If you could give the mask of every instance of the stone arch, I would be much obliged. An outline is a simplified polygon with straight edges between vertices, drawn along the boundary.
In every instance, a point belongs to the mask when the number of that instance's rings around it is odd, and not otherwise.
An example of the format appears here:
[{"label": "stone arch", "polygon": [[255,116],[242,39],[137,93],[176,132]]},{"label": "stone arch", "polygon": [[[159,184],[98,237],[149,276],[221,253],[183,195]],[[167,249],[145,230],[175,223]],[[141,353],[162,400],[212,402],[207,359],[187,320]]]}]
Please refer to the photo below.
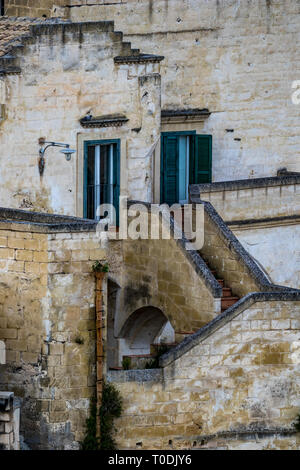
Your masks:
[{"label": "stone arch", "polygon": [[170,343],[174,343],[175,335],[174,330],[164,313],[159,308],[151,306],[145,306],[134,311],[126,320],[119,334],[119,359],[121,362],[123,355],[130,355],[134,356],[141,355],[146,355],[151,353],[151,344]]}]

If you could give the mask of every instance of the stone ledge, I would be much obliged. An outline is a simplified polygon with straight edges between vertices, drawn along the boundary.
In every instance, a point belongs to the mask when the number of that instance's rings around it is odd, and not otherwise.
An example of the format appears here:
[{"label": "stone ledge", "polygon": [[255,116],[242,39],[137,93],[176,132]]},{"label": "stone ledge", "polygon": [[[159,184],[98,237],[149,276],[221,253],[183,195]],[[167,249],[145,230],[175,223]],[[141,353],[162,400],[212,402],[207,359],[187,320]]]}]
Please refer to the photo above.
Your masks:
[{"label": "stone ledge", "polygon": [[106,115],[95,117],[90,117],[92,118],[85,117],[81,119],[79,121],[82,127],[86,128],[90,128],[113,127],[119,127],[130,120],[127,117],[123,115],[116,114],[114,115]]},{"label": "stone ledge", "polygon": [[164,56],[161,56],[149,54],[136,54],[138,55],[122,56],[116,56],[113,61],[117,64],[126,64],[139,63],[137,64],[144,63],[158,63],[164,60]]},{"label": "stone ledge", "polygon": [[208,118],[211,114],[208,109],[190,108],[192,109],[180,109],[176,110],[168,109],[162,110],[161,117],[162,123],[169,123],[173,122],[178,123],[189,121],[196,122],[203,121]]},{"label": "stone ledge", "polygon": [[300,290],[286,288],[282,288],[282,292],[255,292],[247,295],[241,299],[235,304],[219,315],[206,325],[192,335],[186,338],[177,346],[161,357],[159,363],[161,367],[165,367],[199,344],[208,337],[223,326],[230,322],[234,318],[257,302],[274,301],[300,301]]},{"label": "stone ledge", "polygon": [[148,382],[160,382],[163,380],[162,369],[147,369],[143,370],[127,370],[111,371],[107,372],[106,377],[107,382],[116,382],[120,383],[129,382],[141,382],[139,383]]},{"label": "stone ledge", "polygon": [[271,187],[277,186],[288,185],[300,184],[300,175],[289,175],[287,176],[269,177],[238,180],[216,182],[212,183],[198,184],[190,185],[189,190],[191,200],[196,197],[201,197],[201,193],[224,191],[230,191],[244,189]]},{"label": "stone ledge", "polygon": [[226,224],[236,230],[242,229],[253,228],[266,228],[279,226],[296,225],[300,224],[300,215],[293,215],[289,216],[268,217],[255,219],[235,220],[225,222]]},{"label": "stone ledge", "polygon": [[27,211],[19,209],[3,208],[0,207],[0,229],[4,229],[22,231],[29,231],[46,233],[56,231],[70,232],[87,231],[95,231],[98,223],[98,221],[69,216],[60,215]]}]

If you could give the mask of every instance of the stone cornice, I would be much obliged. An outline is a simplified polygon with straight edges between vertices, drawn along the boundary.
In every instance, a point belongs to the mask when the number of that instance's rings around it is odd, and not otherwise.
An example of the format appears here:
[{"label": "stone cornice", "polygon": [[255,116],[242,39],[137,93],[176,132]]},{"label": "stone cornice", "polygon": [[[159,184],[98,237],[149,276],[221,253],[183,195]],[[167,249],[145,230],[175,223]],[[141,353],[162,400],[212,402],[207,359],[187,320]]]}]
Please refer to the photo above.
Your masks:
[{"label": "stone cornice", "polygon": [[257,219],[234,220],[230,221],[226,221],[226,225],[230,226],[231,230],[246,230],[264,228],[268,228],[281,226],[300,225],[300,215],[292,215],[290,216],[269,217]]},{"label": "stone cornice", "polygon": [[161,117],[162,123],[172,123],[193,122],[201,122],[208,118],[211,114],[208,109],[190,108],[192,109],[162,110]]},{"label": "stone cornice", "polygon": [[119,127],[123,125],[124,123],[128,122],[128,118],[126,116],[122,115],[104,115],[98,117],[84,118],[80,119],[80,123],[82,127],[87,128],[91,128],[112,127]]},{"label": "stone cornice", "polygon": [[135,54],[137,55],[121,56],[116,56],[113,61],[117,64],[132,64],[151,63],[158,63],[164,60],[164,56],[161,56],[149,54]]},{"label": "stone cornice", "polygon": [[270,187],[286,185],[300,184],[300,175],[288,175],[286,176],[258,178],[237,180],[225,181],[210,183],[194,185],[190,185],[189,190],[191,198],[198,197],[203,193],[223,191],[228,191],[248,189]]}]

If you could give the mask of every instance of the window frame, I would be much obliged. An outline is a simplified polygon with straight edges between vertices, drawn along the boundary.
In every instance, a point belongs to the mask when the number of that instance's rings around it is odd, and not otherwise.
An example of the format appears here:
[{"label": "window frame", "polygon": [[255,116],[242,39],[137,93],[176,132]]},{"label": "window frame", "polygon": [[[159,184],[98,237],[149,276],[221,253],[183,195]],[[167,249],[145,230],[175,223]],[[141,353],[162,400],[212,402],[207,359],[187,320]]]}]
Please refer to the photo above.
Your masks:
[{"label": "window frame", "polygon": [[[87,164],[88,154],[88,147],[90,146],[115,144],[116,146],[117,163],[116,182],[115,184],[119,187],[119,196],[120,194],[120,175],[121,153],[121,139],[96,139],[91,140],[84,140],[84,147],[83,170],[83,217],[87,218],[87,174],[88,168]],[[119,215],[119,201],[117,201],[117,207],[115,207],[116,211],[117,223],[118,225]]]}]

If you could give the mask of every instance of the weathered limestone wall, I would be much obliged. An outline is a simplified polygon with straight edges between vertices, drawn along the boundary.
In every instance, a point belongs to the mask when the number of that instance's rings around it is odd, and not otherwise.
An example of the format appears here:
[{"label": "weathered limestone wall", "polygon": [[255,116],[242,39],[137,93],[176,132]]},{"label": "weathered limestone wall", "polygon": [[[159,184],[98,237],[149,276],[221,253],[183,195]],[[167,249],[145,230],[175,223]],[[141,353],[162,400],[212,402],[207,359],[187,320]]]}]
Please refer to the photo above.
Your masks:
[{"label": "weathered limestone wall", "polygon": [[[160,133],[160,86],[159,63],[114,64],[114,57],[131,54],[130,44],[122,42],[122,34],[113,32],[113,24],[103,22],[86,25],[35,25],[32,40],[27,40],[25,47],[12,53],[17,56],[15,64],[21,66],[21,73],[2,77],[0,86],[2,103],[5,107],[5,119],[0,122],[0,146],[5,149],[0,158],[2,184],[0,194],[1,206],[83,216],[83,149],[85,140],[121,139],[121,192],[131,197],[150,201],[152,192],[152,148]],[[40,179],[38,168],[39,147],[38,140],[41,136],[51,141],[69,143],[77,152],[68,163],[57,148],[49,148],[45,153],[46,163],[44,174]],[[78,121],[90,111],[93,116],[113,114],[123,114],[130,120],[121,127],[83,128]]]},{"label": "weathered limestone wall", "polygon": [[[300,180],[299,176],[290,177],[268,178],[264,180],[251,180],[248,182],[242,180],[238,182],[232,181],[225,183],[206,185],[199,185],[198,196],[200,192],[200,199],[210,202],[221,216],[227,222],[254,220],[264,222],[264,219],[288,217],[299,215],[300,207]],[[196,191],[197,185],[193,185],[191,191]]]},{"label": "weathered limestone wall", "polygon": [[57,7],[65,3],[64,0],[35,0],[31,2],[27,0],[5,0],[5,15],[12,16],[19,16],[40,17],[44,16],[49,17],[53,14],[57,14],[59,10]]},{"label": "weathered limestone wall", "polygon": [[300,231],[300,225],[280,223],[268,226],[268,225],[257,227],[250,226],[245,229],[236,227],[232,227],[235,234],[244,247],[264,268],[274,283],[300,289],[300,251],[299,247]]},{"label": "weathered limestone wall", "polygon": [[175,361],[159,370],[147,371],[109,372],[108,379],[115,383],[122,394],[125,406],[124,414],[117,422],[117,442],[121,449],[179,449],[197,448],[242,449],[300,449],[299,434],[295,434],[293,423],[300,411],[299,390],[299,364],[300,356],[299,329],[300,301],[267,301],[255,303],[198,344]]},{"label": "weathered limestone wall", "polygon": [[297,0],[264,1],[260,0],[243,1],[169,0],[128,0],[124,2],[107,2],[95,0],[91,6],[84,0],[80,1],[74,0],[73,7],[69,8],[69,16],[74,21],[102,19],[114,20],[117,29],[122,30],[135,47],[141,47],[146,53],[162,53],[166,58],[162,66],[162,107],[167,109],[190,108],[207,108],[213,113],[202,126],[202,134],[213,134],[213,181],[276,175],[277,168],[284,167],[296,171],[300,170],[296,149],[299,144],[299,107],[291,102],[292,82],[297,79],[295,68],[299,46],[299,5]]},{"label": "weathered limestone wall", "polygon": [[105,252],[99,248],[98,240],[94,232],[79,232],[70,228],[49,234],[46,228],[40,229],[41,234],[26,224],[2,224],[0,232],[1,247],[0,252],[1,261],[0,284],[1,289],[0,328],[0,340],[5,342],[7,360],[5,365],[0,365],[0,389],[14,392],[21,401],[21,433],[29,447],[35,449],[77,449],[83,434],[85,419],[89,412],[89,403],[95,389],[95,282],[91,267],[94,261],[105,259]]}]

